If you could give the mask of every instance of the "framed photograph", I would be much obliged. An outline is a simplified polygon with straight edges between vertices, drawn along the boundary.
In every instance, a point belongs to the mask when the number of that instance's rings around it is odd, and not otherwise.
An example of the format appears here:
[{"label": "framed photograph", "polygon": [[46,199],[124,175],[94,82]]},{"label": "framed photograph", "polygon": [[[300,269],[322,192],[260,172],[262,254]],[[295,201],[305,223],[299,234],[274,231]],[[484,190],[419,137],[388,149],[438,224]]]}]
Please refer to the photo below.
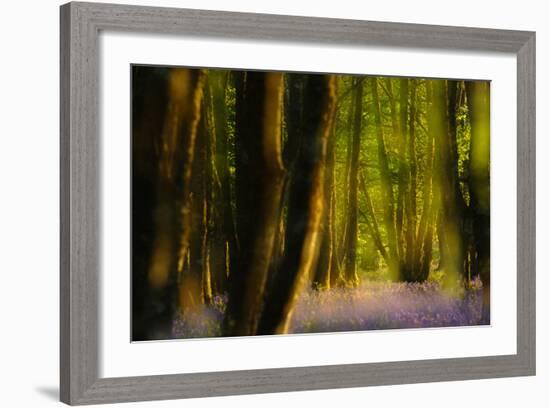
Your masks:
[{"label": "framed photograph", "polygon": [[61,7],[61,401],[72,405],[535,375],[535,33],[531,32],[71,2]]}]

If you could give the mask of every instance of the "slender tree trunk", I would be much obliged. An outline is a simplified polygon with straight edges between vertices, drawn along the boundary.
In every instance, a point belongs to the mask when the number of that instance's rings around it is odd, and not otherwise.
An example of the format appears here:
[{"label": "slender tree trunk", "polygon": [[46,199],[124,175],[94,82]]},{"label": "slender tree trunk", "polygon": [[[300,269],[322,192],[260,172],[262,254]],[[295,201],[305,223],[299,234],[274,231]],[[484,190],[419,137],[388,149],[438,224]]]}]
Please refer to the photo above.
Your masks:
[{"label": "slender tree trunk", "polygon": [[400,261],[397,242],[397,235],[394,216],[394,200],[392,183],[385,143],[381,120],[379,99],[378,94],[378,84],[376,78],[371,78],[371,90],[373,98],[373,111],[375,123],[375,129],[378,148],[378,157],[380,169],[380,175],[382,194],[382,200],[384,207],[384,218],[388,241],[389,256],[388,257],[388,266],[391,279],[396,280],[400,279]]},{"label": "slender tree trunk", "polygon": [[332,76],[310,75],[308,79],[305,92],[304,111],[305,118],[303,138],[291,181],[286,234],[286,250],[278,272],[277,284],[267,296],[259,332],[263,334],[287,332],[296,301],[302,290],[311,278],[316,265],[321,238],[320,233],[320,226],[324,203],[323,199],[324,177],[327,143],[334,118],[336,99],[336,78]]},{"label": "slender tree trunk", "polygon": [[341,269],[338,262],[337,249],[337,230],[336,225],[337,221],[336,204],[336,168],[335,164],[336,150],[336,136],[337,110],[335,109],[330,144],[331,142],[330,150],[329,163],[330,189],[328,193],[330,198],[329,201],[330,208],[329,217],[329,228],[331,247],[332,251],[331,264],[329,274],[329,281],[330,287],[333,287],[333,282],[341,278]]},{"label": "slender tree trunk", "polygon": [[199,123],[199,127],[195,149],[195,155],[190,183],[190,204],[191,218],[190,226],[191,230],[190,235],[188,255],[188,267],[183,267],[178,282],[179,304],[179,312],[184,316],[196,309],[200,305],[211,302],[211,287],[209,255],[209,235],[208,224],[210,208],[210,179],[208,146],[209,142],[209,131],[206,106],[203,106],[203,114]]},{"label": "slender tree trunk", "polygon": [[276,233],[279,223],[280,212],[285,173],[283,165],[281,143],[281,101],[283,93],[283,75],[278,73],[247,72],[237,88],[236,175],[237,219],[237,227],[240,250],[237,268],[230,276],[230,290],[225,328],[230,335],[252,335],[256,333],[258,321],[262,308],[263,295],[271,260]]},{"label": "slender tree trunk", "polygon": [[[393,125],[394,131],[397,127],[398,143],[398,157],[399,161],[398,176],[398,188],[396,210],[397,249],[399,254],[400,278],[408,279],[409,274],[404,261],[406,257],[406,249],[409,241],[405,239],[404,227],[406,214],[408,216],[409,179],[410,175],[409,166],[407,160],[407,125],[408,111],[409,89],[409,78],[401,78],[399,81],[400,85],[399,90],[400,109],[399,110],[399,127]],[[396,121],[392,114],[392,122]]]},{"label": "slender tree trunk", "polygon": [[[181,177],[181,181],[176,180],[176,185],[181,185],[181,201],[179,219],[180,230],[178,260],[178,273],[182,274],[183,264],[188,255],[189,243],[191,232],[191,213],[190,209],[191,203],[191,177],[194,160],[195,146],[201,113],[205,75],[205,71],[191,71],[184,68],[182,76],[191,77],[184,80],[177,86],[187,88],[191,96],[191,102],[189,107],[182,108],[187,111],[185,116],[179,120],[187,122],[188,131],[181,136],[181,141],[178,145],[176,157],[181,157],[181,165],[176,168],[176,177]],[[195,85],[193,88],[188,84],[194,81]],[[175,70],[176,73],[181,70]]]},{"label": "slender tree trunk", "polygon": [[[226,273],[226,245],[224,225],[224,203],[222,191],[222,184],[217,160],[218,142],[218,126],[225,126],[216,119],[217,113],[214,108],[214,95],[217,90],[216,85],[217,73],[209,72],[207,79],[207,84],[205,87],[205,109],[204,116],[206,117],[208,170],[207,195],[208,199],[207,206],[208,211],[206,223],[207,225],[207,245],[205,257],[208,263],[209,275],[203,277],[203,282],[206,283],[208,277],[211,295],[215,293],[222,293],[225,291]],[[205,298],[208,302],[209,297],[205,291]]]},{"label": "slender tree trunk", "polygon": [[336,287],[342,279],[342,274],[341,267],[339,262],[338,249],[337,245],[338,243],[338,238],[336,224],[336,187],[335,166],[333,166],[332,171],[332,188],[330,192],[331,196],[330,204],[331,206],[331,226],[330,231],[332,236],[331,238],[333,255],[331,259],[330,276],[330,287]]},{"label": "slender tree trunk", "polygon": [[403,238],[404,203],[406,192],[406,178],[407,170],[405,158],[406,122],[406,110],[408,94],[408,80],[403,78],[399,80],[400,86],[400,99],[399,103],[400,107],[398,111],[391,78],[385,78],[385,88],[389,101],[392,129],[392,133],[398,138],[398,158],[399,162],[398,179],[398,185],[395,220],[398,244],[398,252],[404,247]]},{"label": "slender tree trunk", "polygon": [[212,102],[211,104],[213,113],[212,118],[215,139],[213,157],[214,162],[218,197],[216,201],[217,206],[215,210],[221,220],[212,248],[216,253],[211,255],[214,262],[222,264],[216,267],[213,277],[217,293],[224,293],[227,289],[227,278],[229,274],[231,264],[235,262],[238,249],[233,211],[231,200],[231,179],[228,160],[229,154],[229,147],[228,116],[226,102],[226,93],[230,83],[230,73],[211,71],[209,78]]},{"label": "slender tree trunk", "polygon": [[323,191],[324,201],[323,214],[321,226],[322,232],[322,239],[318,263],[313,284],[313,288],[329,289],[331,284],[331,275],[333,264],[332,260],[334,249],[333,250],[334,208],[333,202],[334,196],[334,187],[335,135],[335,126],[336,120],[333,120],[331,132],[327,142],[327,155],[325,173],[325,183]]},{"label": "slender tree trunk", "polygon": [[468,242],[469,238],[467,232],[467,206],[460,185],[459,162],[458,136],[457,131],[457,111],[459,95],[458,93],[460,81],[447,81],[448,93],[448,100],[449,134],[451,150],[451,172],[452,192],[455,202],[456,220],[459,231],[459,244],[458,255],[460,264],[459,268],[462,280],[466,282],[469,276],[468,253]]},{"label": "slender tree trunk", "polygon": [[458,146],[457,123],[456,119],[458,98],[458,92],[459,82],[450,80],[447,81],[448,95],[448,102],[449,134],[449,138],[451,150],[450,176],[452,185],[452,190],[451,194],[454,196],[456,216],[456,220],[459,230],[459,237],[458,262],[460,262],[460,271],[461,277],[465,282],[468,278],[467,251],[466,220],[466,203],[460,187],[459,172],[459,157]]},{"label": "slender tree trunk", "polygon": [[416,85],[412,81],[410,94],[409,115],[409,132],[407,148],[407,153],[409,173],[409,184],[406,198],[407,202],[406,204],[407,222],[406,240],[405,271],[406,280],[413,281],[417,281],[417,266],[415,263],[415,253],[417,244],[416,240],[417,212],[416,202],[417,186],[417,176],[416,143],[415,125],[416,121]]},{"label": "slender tree trunk", "polygon": [[[428,131],[426,135],[427,139],[425,168],[423,178],[423,182],[422,199],[423,203],[421,216],[415,241],[416,241],[414,260],[414,264],[417,271],[416,277],[418,281],[423,281],[427,279],[429,274],[432,255],[433,227],[436,211],[433,209],[437,207],[432,198],[432,184],[434,160],[434,139],[432,119],[433,115],[428,112]],[[430,83],[426,82],[427,106],[429,112],[431,108],[432,93]]]},{"label": "slender tree trunk", "polygon": [[[357,80],[353,80],[350,90],[350,99],[348,115],[348,128],[346,142],[346,158],[344,174],[344,181],[342,187],[343,192],[342,199],[342,212],[344,215],[342,218],[343,221],[341,227],[341,237],[338,243],[338,264],[345,268],[348,244],[347,240],[349,236],[347,231],[349,218],[347,215],[349,211],[349,196],[350,174],[352,166],[353,134],[353,129],[355,114],[355,109],[356,105],[353,99],[354,97],[357,84]],[[344,271],[343,270],[338,283],[340,285],[345,284],[345,280]]]},{"label": "slender tree trunk", "polygon": [[214,223],[218,224],[214,207],[214,203],[219,191],[220,184],[215,165],[215,145],[216,141],[212,108],[211,104],[212,100],[210,91],[207,87],[205,91],[208,95],[207,103],[211,106],[204,111],[209,111],[209,115],[205,115],[205,122],[206,126],[205,133],[205,173],[203,190],[205,194],[203,220],[204,227],[202,253],[203,264],[202,275],[202,283],[203,299],[205,304],[211,304],[213,293],[215,287],[213,273],[213,269],[217,278],[224,273],[224,268],[220,261],[212,263],[211,251],[215,245],[217,250],[221,247],[220,242],[219,235],[215,229]]},{"label": "slender tree trunk", "polygon": [[346,242],[345,271],[345,280],[347,285],[353,286],[357,286],[359,282],[356,268],[357,248],[358,220],[358,199],[357,199],[359,176],[358,170],[359,164],[359,154],[362,128],[363,100],[363,85],[362,82],[355,86],[354,97],[354,108],[353,131],[349,177],[348,194],[348,200],[346,237],[345,242]]}]

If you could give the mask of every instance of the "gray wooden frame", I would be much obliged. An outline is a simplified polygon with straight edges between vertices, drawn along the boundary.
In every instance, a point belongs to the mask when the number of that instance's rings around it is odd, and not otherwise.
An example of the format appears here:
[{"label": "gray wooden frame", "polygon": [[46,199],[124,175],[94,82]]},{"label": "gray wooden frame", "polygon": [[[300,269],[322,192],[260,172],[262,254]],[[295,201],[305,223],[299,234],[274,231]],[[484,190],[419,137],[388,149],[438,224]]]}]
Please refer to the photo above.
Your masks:
[{"label": "gray wooden frame", "polygon": [[[306,390],[534,375],[535,371],[535,33],[531,32],[301,17],[87,3],[69,3],[61,7],[61,266],[60,383],[62,401],[69,404],[86,404]],[[98,35],[101,30],[265,40],[324,43],[358,46],[371,45],[513,53],[517,56],[517,234],[517,351],[516,355],[359,364],[117,378],[99,378],[98,372],[99,226],[99,168],[100,158],[98,126]]]}]

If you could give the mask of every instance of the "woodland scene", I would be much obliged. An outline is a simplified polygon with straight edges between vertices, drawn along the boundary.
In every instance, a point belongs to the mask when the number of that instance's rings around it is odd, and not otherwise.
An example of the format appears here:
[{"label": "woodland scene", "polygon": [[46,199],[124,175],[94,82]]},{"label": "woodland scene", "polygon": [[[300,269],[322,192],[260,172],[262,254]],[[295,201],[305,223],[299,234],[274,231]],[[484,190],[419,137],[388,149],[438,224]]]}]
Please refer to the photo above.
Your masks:
[{"label": "woodland scene", "polygon": [[484,325],[490,324],[490,81],[484,81],[189,68],[131,65],[132,250],[132,341],[171,339]]}]

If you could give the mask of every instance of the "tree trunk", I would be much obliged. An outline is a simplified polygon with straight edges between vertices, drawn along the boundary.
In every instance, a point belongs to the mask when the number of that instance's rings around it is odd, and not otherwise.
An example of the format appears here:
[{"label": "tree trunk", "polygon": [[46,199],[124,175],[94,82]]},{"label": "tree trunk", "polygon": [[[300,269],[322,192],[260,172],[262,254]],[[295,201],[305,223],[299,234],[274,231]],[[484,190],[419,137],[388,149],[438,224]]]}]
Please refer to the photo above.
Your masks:
[{"label": "tree trunk", "polygon": [[286,133],[286,138],[283,149],[283,160],[287,175],[284,182],[283,197],[281,201],[281,218],[279,227],[276,238],[276,250],[271,264],[270,279],[267,286],[267,291],[273,285],[278,284],[272,280],[276,277],[285,249],[286,211],[286,205],[290,191],[290,185],[289,181],[292,176],[295,164],[298,156],[304,130],[304,90],[307,78],[306,74],[293,73],[291,74],[286,74],[284,105],[283,110]]},{"label": "tree trunk", "polygon": [[277,227],[279,227],[280,205],[284,183],[285,171],[283,166],[281,144],[281,112],[283,89],[283,76],[279,73],[252,72],[246,72],[246,78],[240,78],[237,88],[236,131],[236,175],[237,227],[240,249],[237,266],[230,276],[230,289],[225,327],[226,332],[230,335],[252,335],[256,333],[258,319],[262,309],[263,295],[271,260]]},{"label": "tree trunk", "polygon": [[466,87],[471,128],[471,143],[469,163],[470,178],[469,176],[470,206],[473,219],[474,231],[474,245],[476,254],[475,265],[476,272],[481,278],[483,286],[484,316],[489,317],[490,273],[490,83],[481,81],[467,81]]},{"label": "tree trunk", "polygon": [[342,279],[342,274],[341,267],[339,262],[338,249],[338,238],[336,224],[336,189],[335,166],[333,166],[332,171],[332,188],[330,192],[331,196],[330,204],[331,206],[331,226],[330,230],[331,234],[332,247],[333,255],[331,259],[330,276],[330,287],[332,288],[337,286]]},{"label": "tree trunk", "polygon": [[[338,242],[337,261],[339,266],[338,270],[341,272],[337,283],[339,285],[345,285],[345,280],[344,271],[339,270],[346,264],[347,249],[348,245],[347,241],[349,234],[347,233],[349,216],[347,216],[349,209],[349,196],[350,174],[352,165],[353,135],[353,130],[355,114],[355,109],[356,105],[353,99],[358,81],[353,79],[350,88],[350,99],[347,123],[348,123],[348,128],[346,132],[346,159],[344,173],[344,181],[342,187],[343,192],[342,197],[342,214],[345,214],[342,218],[342,224],[340,230],[340,238]],[[362,81],[360,83],[362,87]]]},{"label": "tree trunk", "polygon": [[[422,199],[423,203],[421,216],[415,241],[416,241],[414,259],[415,269],[417,272],[415,277],[417,281],[423,281],[428,278],[432,256],[433,226],[435,219],[436,210],[437,206],[432,198],[432,184],[434,160],[434,139],[432,119],[432,115],[428,112],[428,124],[426,154],[426,161],[423,179]],[[426,81],[427,107],[430,112],[432,99],[431,84]]]},{"label": "tree trunk", "polygon": [[201,116],[204,76],[203,70],[174,69],[169,72],[168,85],[168,105],[162,131],[162,140],[159,151],[157,193],[157,204],[154,216],[154,242],[148,272],[148,280],[152,291],[158,294],[166,308],[164,330],[170,327],[176,301],[176,293],[175,286],[188,254],[191,226],[190,195],[190,182],[195,150],[195,144],[198,125]]},{"label": "tree trunk", "polygon": [[190,188],[190,232],[188,256],[188,267],[182,267],[178,283],[179,312],[184,316],[205,302],[204,293],[204,280],[205,270],[209,268],[206,263],[208,234],[207,227],[208,206],[207,187],[208,182],[207,167],[207,153],[208,131],[206,114],[202,114],[199,124],[195,149],[195,155],[191,171]]},{"label": "tree trunk", "polygon": [[409,166],[409,185],[407,197],[407,225],[406,240],[407,246],[406,251],[405,262],[407,266],[409,280],[416,281],[416,277],[417,271],[414,257],[416,244],[417,212],[416,200],[417,188],[417,178],[416,141],[415,127],[416,109],[416,85],[412,79],[410,96],[409,131],[407,153]]},{"label": "tree trunk", "polygon": [[335,124],[336,120],[333,120],[331,132],[327,142],[327,155],[325,173],[325,183],[323,191],[323,197],[324,203],[321,227],[322,231],[322,239],[318,263],[312,287],[319,289],[329,289],[331,286],[331,276],[333,264],[334,243],[333,239],[334,235],[333,231],[334,227],[334,182],[335,142]]},{"label": "tree trunk", "polygon": [[305,117],[303,138],[292,176],[289,196],[286,235],[286,250],[277,275],[277,284],[267,296],[259,332],[265,334],[275,333],[280,334],[287,332],[296,301],[302,290],[311,278],[316,265],[321,237],[320,226],[324,203],[323,199],[324,177],[327,143],[334,118],[336,99],[336,81],[335,76],[310,75],[305,89],[304,112]]},{"label": "tree trunk", "polygon": [[348,201],[346,229],[345,248],[346,253],[345,260],[345,269],[344,274],[346,285],[353,286],[357,286],[359,282],[356,268],[357,248],[358,218],[358,177],[359,155],[362,127],[363,101],[363,85],[362,81],[356,85],[354,93],[354,104],[353,135],[352,139],[348,190]]},{"label": "tree trunk", "polygon": [[433,107],[434,119],[435,147],[437,154],[438,169],[437,185],[441,202],[440,218],[438,232],[441,248],[441,257],[445,271],[445,279],[444,284],[449,287],[453,287],[463,278],[463,259],[464,249],[462,237],[462,222],[460,204],[457,199],[454,180],[456,174],[455,161],[453,154],[452,140],[453,136],[452,122],[449,118],[449,100],[446,81],[442,80],[435,80],[433,84],[433,94],[434,100]]},{"label": "tree trunk", "polygon": [[[160,158],[158,148],[162,143],[162,133],[158,130],[163,128],[168,100],[167,69],[144,67],[133,65],[132,73],[132,191],[140,193],[140,199],[131,201],[132,236],[132,340],[137,341],[157,338],[156,333],[165,334],[170,332],[172,317],[172,305],[162,302],[173,288],[151,289],[148,276],[158,220],[155,220],[155,213],[159,191],[159,176],[158,163]],[[160,231],[172,237],[172,232]]]},{"label": "tree trunk", "polygon": [[392,183],[385,143],[381,120],[379,99],[378,94],[378,84],[376,78],[371,78],[371,90],[373,98],[373,110],[378,151],[378,158],[380,169],[380,176],[382,195],[382,202],[384,206],[384,219],[388,240],[388,247],[389,251],[388,262],[389,275],[392,280],[397,280],[401,278],[400,273],[400,261],[397,242],[397,235],[394,216],[394,200]]},{"label": "tree trunk", "polygon": [[208,87],[205,92],[209,98],[204,103],[209,105],[204,111],[209,113],[205,117],[205,171],[204,184],[203,188],[205,196],[204,203],[203,223],[204,227],[203,236],[202,257],[203,261],[202,278],[202,285],[203,299],[205,304],[211,304],[213,293],[215,287],[213,274],[219,279],[220,275],[224,275],[224,268],[222,264],[217,258],[215,264],[211,256],[212,248],[221,249],[220,235],[214,226],[220,224],[214,207],[214,203],[219,193],[220,184],[215,163],[215,157],[216,151],[215,147],[216,141],[213,114],[212,99],[210,90]]},{"label": "tree trunk", "polygon": [[[399,90],[400,109],[399,110],[399,127],[393,125],[394,131],[397,127],[398,145],[398,157],[399,161],[398,174],[398,188],[396,208],[396,221],[397,243],[397,248],[399,256],[400,278],[406,280],[409,276],[406,270],[406,265],[403,264],[406,257],[406,247],[409,243],[405,238],[404,227],[406,215],[408,217],[408,199],[409,193],[408,189],[409,185],[409,164],[407,161],[407,126],[408,110],[409,88],[409,78],[401,78],[399,81],[400,85]],[[392,118],[392,121],[396,119]]]},{"label": "tree trunk", "polygon": [[236,235],[233,211],[231,200],[231,181],[228,158],[229,154],[229,134],[227,125],[228,121],[228,116],[226,102],[226,94],[230,81],[230,72],[221,72],[211,71],[209,79],[212,101],[212,114],[215,141],[214,145],[213,159],[215,167],[217,189],[216,212],[220,221],[214,239],[212,249],[216,252],[212,256],[214,263],[218,264],[213,275],[214,286],[219,294],[227,291],[227,280],[230,270],[230,266],[236,259],[238,247]]}]

